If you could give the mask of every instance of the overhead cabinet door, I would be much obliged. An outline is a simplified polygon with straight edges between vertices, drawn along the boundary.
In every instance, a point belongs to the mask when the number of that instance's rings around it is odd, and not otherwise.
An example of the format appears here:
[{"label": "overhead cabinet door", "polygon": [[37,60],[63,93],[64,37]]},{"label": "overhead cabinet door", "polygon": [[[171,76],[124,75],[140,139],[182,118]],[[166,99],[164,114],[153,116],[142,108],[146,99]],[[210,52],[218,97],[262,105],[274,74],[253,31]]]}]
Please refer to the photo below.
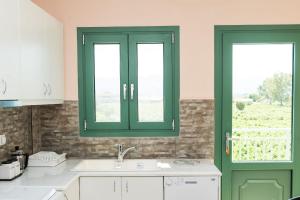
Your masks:
[{"label": "overhead cabinet door", "polygon": [[37,6],[28,0],[21,0],[20,3],[20,12],[21,28],[20,32],[21,42],[21,67],[22,99],[34,99],[39,100],[47,98],[47,67],[44,61],[46,57],[45,40],[46,40],[44,32],[45,21],[46,13]]},{"label": "overhead cabinet door", "polygon": [[47,73],[47,78],[44,83],[47,85],[47,98],[56,100],[63,99],[64,95],[64,70],[63,65],[64,67],[63,58],[63,27],[61,23],[53,17],[49,15],[45,15],[45,25],[44,29],[45,39],[45,46],[46,52],[45,65]]},{"label": "overhead cabinet door", "polygon": [[22,93],[21,98],[24,102],[29,101],[29,104],[37,104],[52,103],[56,100],[62,100],[63,96],[64,86],[63,81],[64,77],[63,64],[63,29],[62,24],[53,17],[49,15],[43,10],[30,1],[28,0],[22,0],[20,6],[20,26],[21,48],[21,81]]},{"label": "overhead cabinet door", "polygon": [[19,90],[18,91],[19,85],[19,77],[18,79],[20,59],[19,54],[19,0],[0,0],[0,25],[1,29],[0,34],[0,100],[13,100],[18,98]]}]

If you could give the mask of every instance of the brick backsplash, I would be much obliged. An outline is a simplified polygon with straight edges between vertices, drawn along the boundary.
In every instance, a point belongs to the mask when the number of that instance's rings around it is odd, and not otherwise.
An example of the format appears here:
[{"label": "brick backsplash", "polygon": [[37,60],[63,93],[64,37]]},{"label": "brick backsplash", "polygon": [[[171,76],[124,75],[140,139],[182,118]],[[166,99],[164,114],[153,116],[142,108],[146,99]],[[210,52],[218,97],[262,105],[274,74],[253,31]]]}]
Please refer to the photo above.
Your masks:
[{"label": "brick backsplash", "polygon": [[78,113],[78,101],[67,101],[62,105],[40,106],[40,117],[41,129],[40,127],[42,150],[51,150],[59,152],[66,152],[70,157],[89,158],[105,158],[116,157],[117,151],[113,144],[121,143],[127,146],[135,146],[139,149],[137,151],[128,155],[132,158],[173,158],[177,157],[196,158],[213,158],[214,150],[214,104],[213,100],[182,100],[180,104],[180,123],[181,125],[179,137],[169,137],[165,138],[160,137],[148,138],[110,138],[92,137],[88,138],[79,136]]},{"label": "brick backsplash", "polygon": [[79,137],[79,128],[78,101],[66,101],[61,105],[32,106],[13,108],[0,108],[0,134],[5,134],[7,137],[7,144],[0,147],[0,160],[7,158],[11,150],[13,150],[14,146],[18,145],[28,153],[36,152],[42,150],[55,151],[59,153],[66,152],[70,157],[83,158],[109,158],[116,157],[117,151],[113,144],[121,143],[127,146],[136,146],[138,150],[128,155],[131,158],[207,158],[212,159],[214,154],[214,100],[181,100],[180,105],[180,137],[174,137],[131,138],[113,138],[91,137]]}]

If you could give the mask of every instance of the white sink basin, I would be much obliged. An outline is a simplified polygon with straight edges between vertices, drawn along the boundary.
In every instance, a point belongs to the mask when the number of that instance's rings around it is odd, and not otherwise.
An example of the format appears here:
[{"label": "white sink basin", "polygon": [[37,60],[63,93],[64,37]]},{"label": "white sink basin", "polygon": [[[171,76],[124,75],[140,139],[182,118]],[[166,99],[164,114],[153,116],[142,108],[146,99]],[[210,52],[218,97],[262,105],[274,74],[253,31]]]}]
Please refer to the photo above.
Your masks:
[{"label": "white sink basin", "polygon": [[93,160],[84,160],[82,161],[71,170],[74,171],[86,171],[84,172],[91,171],[104,171],[108,172],[121,171],[127,172],[125,171],[152,171],[159,170],[158,164],[157,160],[149,159],[131,159],[125,160],[121,163],[116,160],[111,160],[95,159]]}]

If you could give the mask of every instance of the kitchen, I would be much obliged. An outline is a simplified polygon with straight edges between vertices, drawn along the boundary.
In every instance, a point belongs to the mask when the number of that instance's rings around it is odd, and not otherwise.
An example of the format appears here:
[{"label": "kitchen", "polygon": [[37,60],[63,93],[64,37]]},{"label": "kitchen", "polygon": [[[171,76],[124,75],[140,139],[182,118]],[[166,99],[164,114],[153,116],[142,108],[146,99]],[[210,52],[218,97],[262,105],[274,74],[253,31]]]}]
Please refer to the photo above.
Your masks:
[{"label": "kitchen", "polygon": [[[225,108],[240,109],[231,104],[224,108],[225,103],[233,102],[232,97],[220,94],[221,85],[234,84],[222,77],[222,57],[221,45],[236,44],[235,32],[254,32],[280,30],[289,36],[274,36],[279,43],[295,44],[292,48],[278,46],[278,55],[287,55],[279,61],[275,59],[274,63],[289,63],[278,67],[278,72],[290,73],[287,69],[296,68],[297,62],[291,64],[289,59],[298,43],[296,33],[299,28],[298,1],[281,2],[261,1],[243,2],[237,1],[225,2],[218,0],[213,1],[179,0],[130,1],[124,2],[116,0],[107,1],[33,0],[1,0],[0,19],[1,28],[0,51],[0,106],[0,159],[3,163],[12,157],[24,160],[18,163],[24,166],[29,155],[28,167],[22,172],[2,179],[10,179],[19,175],[13,181],[0,181],[0,199],[52,199],[56,195],[63,199],[151,199],[180,200],[184,198],[192,199],[286,199],[300,195],[298,176],[298,155],[297,108],[297,75],[293,73],[294,86],[292,94],[284,104],[287,115],[279,113],[285,123],[279,127],[262,127],[287,133],[283,143],[273,143],[261,151],[266,155],[260,156],[260,145],[246,142],[236,145],[238,135],[234,135],[234,123],[221,122],[225,115],[243,114],[252,107],[264,105],[267,100],[253,101],[239,94],[245,108],[231,113]],[[33,166],[34,155],[43,151],[51,152],[40,156],[39,166],[56,157],[62,159],[52,167]],[[258,184],[247,189],[246,179],[265,181],[263,187]],[[273,43],[261,36],[255,43]],[[235,162],[235,158],[247,160],[247,164]],[[253,156],[246,150],[258,147]],[[282,110],[277,100],[273,100],[275,108]],[[275,51],[264,59],[278,57]],[[275,165],[268,165],[260,161],[275,161]],[[269,192],[252,192],[264,187]],[[249,83],[259,76],[255,73]],[[268,148],[275,149],[272,156]],[[244,186],[245,190],[239,192],[239,188]],[[230,162],[230,155],[235,156]],[[278,137],[271,140],[278,141]],[[130,147],[134,147],[123,154]]]}]

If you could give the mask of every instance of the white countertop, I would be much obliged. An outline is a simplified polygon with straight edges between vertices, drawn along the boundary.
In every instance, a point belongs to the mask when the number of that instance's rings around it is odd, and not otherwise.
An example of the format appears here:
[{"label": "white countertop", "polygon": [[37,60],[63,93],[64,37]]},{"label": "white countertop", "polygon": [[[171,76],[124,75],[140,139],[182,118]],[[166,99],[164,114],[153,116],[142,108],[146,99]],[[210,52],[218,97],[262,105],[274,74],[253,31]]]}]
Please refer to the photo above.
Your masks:
[{"label": "white countertop", "polygon": [[27,167],[25,171],[22,176],[19,177],[12,181],[1,181],[0,183],[0,187],[7,186],[30,187],[42,187],[52,188],[58,190],[65,190],[73,181],[74,180],[79,177],[79,173],[77,172],[72,172],[71,170],[74,166],[80,162],[79,160],[68,160],[55,167]]},{"label": "white countertop", "polygon": [[[164,163],[170,163],[171,168],[160,169],[153,171],[141,171],[143,170],[125,172],[127,171],[117,171],[105,172],[93,171],[77,172],[71,170],[82,160],[74,160],[70,159],[66,161],[55,167],[28,167],[25,172],[22,176],[12,181],[0,181],[0,200],[4,199],[3,195],[8,194],[15,188],[19,188],[18,189],[20,193],[27,192],[38,197],[38,196],[43,194],[47,196],[48,192],[52,189],[59,191],[63,191],[75,180],[81,176],[211,176],[209,175],[217,176],[221,176],[220,171],[214,166],[210,160],[200,160],[200,164],[195,167],[185,166],[176,165],[172,164],[174,160],[158,160]],[[29,200],[45,200],[42,198],[37,198],[32,196]],[[21,199],[15,198],[17,200],[28,200],[24,198]]]},{"label": "white countertop", "polygon": [[44,188],[33,188],[13,187],[0,187],[0,199],[3,200],[47,200],[54,195],[56,191],[54,189]]}]

